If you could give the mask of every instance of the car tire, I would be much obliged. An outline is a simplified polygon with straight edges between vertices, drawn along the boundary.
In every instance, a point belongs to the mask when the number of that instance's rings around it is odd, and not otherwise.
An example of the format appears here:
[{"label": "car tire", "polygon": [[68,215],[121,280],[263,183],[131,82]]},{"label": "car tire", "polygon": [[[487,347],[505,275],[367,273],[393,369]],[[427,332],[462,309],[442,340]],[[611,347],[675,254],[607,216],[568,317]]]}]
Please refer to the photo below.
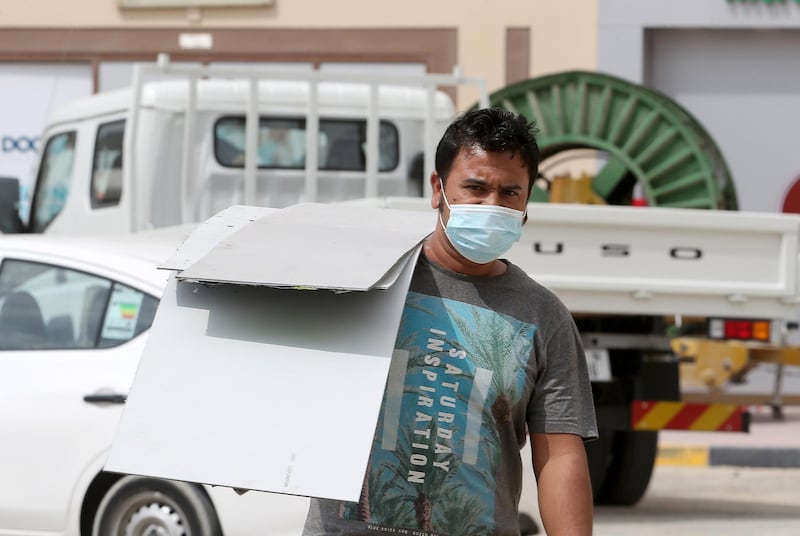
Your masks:
[{"label": "car tire", "polygon": [[94,519],[92,536],[123,536],[129,534],[156,534],[168,536],[221,536],[220,524],[211,501],[204,491],[198,486],[182,482],[133,476],[125,476],[115,483],[103,497]]}]

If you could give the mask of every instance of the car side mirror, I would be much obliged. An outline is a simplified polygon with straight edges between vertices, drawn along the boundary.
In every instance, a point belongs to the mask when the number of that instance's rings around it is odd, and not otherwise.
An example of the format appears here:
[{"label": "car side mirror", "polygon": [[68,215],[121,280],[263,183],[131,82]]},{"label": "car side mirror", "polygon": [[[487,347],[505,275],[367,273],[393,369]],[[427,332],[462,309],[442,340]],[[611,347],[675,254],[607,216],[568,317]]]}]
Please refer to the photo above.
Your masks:
[{"label": "car side mirror", "polygon": [[19,204],[19,180],[14,177],[0,177],[0,232],[5,233],[20,233],[24,231],[24,227],[19,216],[18,208]]}]

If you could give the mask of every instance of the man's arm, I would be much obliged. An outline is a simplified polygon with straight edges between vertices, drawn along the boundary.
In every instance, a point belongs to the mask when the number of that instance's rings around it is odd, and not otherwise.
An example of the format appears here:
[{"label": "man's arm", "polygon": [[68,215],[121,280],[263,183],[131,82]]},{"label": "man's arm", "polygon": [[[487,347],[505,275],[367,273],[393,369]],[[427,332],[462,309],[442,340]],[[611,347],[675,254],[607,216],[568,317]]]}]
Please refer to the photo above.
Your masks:
[{"label": "man's arm", "polygon": [[537,481],[539,509],[545,531],[550,536],[587,536],[592,534],[593,502],[592,491],[586,455],[582,440],[579,436],[571,434],[555,434],[533,433],[531,438],[533,465]]}]

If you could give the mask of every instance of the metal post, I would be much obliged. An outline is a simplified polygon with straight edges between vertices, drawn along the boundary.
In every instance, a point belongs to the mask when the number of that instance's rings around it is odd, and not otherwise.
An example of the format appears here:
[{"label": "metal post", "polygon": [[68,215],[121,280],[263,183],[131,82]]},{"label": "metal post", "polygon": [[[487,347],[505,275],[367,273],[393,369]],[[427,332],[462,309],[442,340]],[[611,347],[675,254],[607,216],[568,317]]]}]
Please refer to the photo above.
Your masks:
[{"label": "metal post", "polygon": [[488,88],[485,80],[480,79],[476,79],[476,85],[478,86],[480,94],[479,95],[479,106],[482,108],[488,108],[490,105],[489,95],[488,92]]},{"label": "metal post", "polygon": [[366,157],[365,197],[370,198],[378,196],[378,169],[379,147],[379,128],[378,107],[379,89],[377,84],[371,83],[369,87],[369,100],[368,105],[366,139],[367,144]]},{"label": "metal post", "polygon": [[316,79],[309,80],[309,100],[306,121],[306,148],[305,193],[304,200],[308,202],[316,202],[318,194],[318,176],[319,116],[318,112],[319,104],[319,85]]},{"label": "metal post", "polygon": [[136,185],[136,174],[135,141],[137,137],[139,118],[141,92],[142,88],[142,66],[134,63],[132,76],[131,102],[129,115],[123,137],[123,156],[124,160],[123,169],[123,186],[122,195],[129,197],[130,223],[130,232],[140,231],[138,212],[138,191]]},{"label": "metal post", "polygon": [[[772,396],[770,402],[773,418],[780,420],[782,420],[784,416],[783,411],[783,402],[781,393],[782,389],[782,383],[784,368],[784,364],[780,362],[776,364],[775,379]],[[785,347],[785,342],[780,345]]]},{"label": "metal post", "polygon": [[189,223],[195,218],[191,206],[192,194],[192,182],[195,176],[194,169],[193,146],[197,109],[197,76],[190,75],[188,78],[188,95],[184,123],[180,193],[180,221],[183,223]]},{"label": "metal post", "polygon": [[245,155],[243,189],[243,201],[245,205],[256,205],[256,176],[258,164],[258,136],[260,127],[259,123],[258,104],[259,97],[258,88],[258,79],[255,77],[249,77],[249,83],[245,125]]},{"label": "metal post", "polygon": [[430,173],[434,170],[435,164],[435,152],[437,140],[435,140],[436,105],[436,85],[430,84],[426,86],[425,116],[424,123],[424,167],[422,180],[423,184],[423,197],[430,198],[432,194],[432,186],[428,178]]}]

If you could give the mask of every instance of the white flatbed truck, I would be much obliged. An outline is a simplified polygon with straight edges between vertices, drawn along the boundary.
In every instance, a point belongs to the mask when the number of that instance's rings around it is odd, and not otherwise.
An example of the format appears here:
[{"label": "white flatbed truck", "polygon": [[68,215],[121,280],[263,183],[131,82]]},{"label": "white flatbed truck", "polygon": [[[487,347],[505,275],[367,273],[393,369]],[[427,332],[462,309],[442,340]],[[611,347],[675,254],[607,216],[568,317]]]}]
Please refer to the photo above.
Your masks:
[{"label": "white flatbed truck", "polygon": [[[262,83],[281,78],[281,74],[240,70],[185,69],[162,58],[157,65],[138,65],[133,91],[93,97],[60,112],[44,134],[31,212],[18,222],[23,231],[72,234],[125,233],[203,220],[232,204],[283,207],[301,201],[373,203],[395,209],[428,210],[429,186],[423,177],[433,168],[433,148],[439,132],[455,113],[452,102],[435,88],[444,85],[477,84],[481,90],[480,106],[488,104],[485,85],[457,74],[416,77],[372,76],[357,88],[358,76],[335,75],[332,81],[313,71],[299,83]],[[645,208],[531,203],[522,240],[507,255],[536,279],[553,290],[570,308],[583,335],[591,368],[601,439],[587,445],[597,501],[631,505],[644,495],[656,455],[658,429],[747,430],[747,415],[738,404],[721,404],[720,386],[730,379],[740,379],[759,360],[791,365],[800,364],[797,350],[785,344],[786,333],[797,323],[800,271],[798,264],[799,218],[795,216],[653,207]],[[288,128],[299,162],[272,164],[258,145],[275,131]],[[355,165],[327,162],[339,153],[322,142],[335,140],[343,123],[357,136],[347,142],[356,153]],[[146,84],[141,75],[147,71],[186,75],[191,83]],[[680,385],[686,377],[699,381],[698,399],[689,403]],[[677,173],[668,185],[649,193],[664,196],[685,184]],[[760,403],[786,404],[777,389]],[[625,198],[624,187],[608,187],[609,197]],[[653,178],[672,166],[668,162],[653,172]],[[551,119],[541,125],[559,133]],[[382,87],[387,83],[402,84],[404,89]],[[629,180],[616,168],[615,180]],[[624,127],[612,134],[621,141]],[[13,219],[2,213],[3,224]],[[642,139],[642,128],[632,133]]]}]

